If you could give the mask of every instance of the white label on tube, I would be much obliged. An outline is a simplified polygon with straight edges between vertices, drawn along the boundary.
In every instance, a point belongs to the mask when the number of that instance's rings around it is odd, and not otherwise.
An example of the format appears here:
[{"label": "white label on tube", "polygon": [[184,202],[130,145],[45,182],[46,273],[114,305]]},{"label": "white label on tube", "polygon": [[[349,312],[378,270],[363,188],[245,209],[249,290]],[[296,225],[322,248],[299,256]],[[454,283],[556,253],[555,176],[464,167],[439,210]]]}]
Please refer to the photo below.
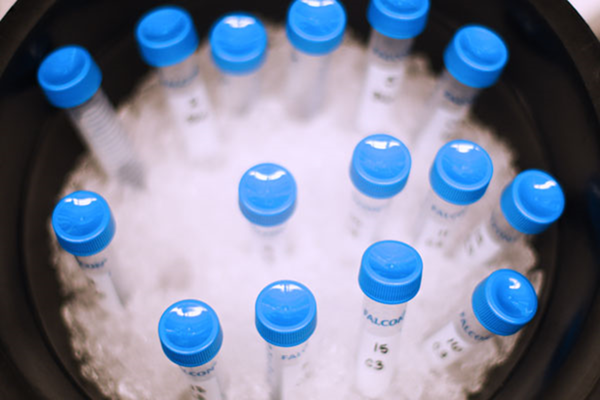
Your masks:
[{"label": "white label on tube", "polygon": [[267,344],[268,368],[268,379],[271,389],[271,394],[270,398],[273,400],[285,400],[297,398],[298,388],[308,377],[308,367],[309,361],[307,353],[308,343],[306,342],[300,345],[286,348]]},{"label": "white label on tube", "polygon": [[105,308],[112,310],[117,310],[122,308],[122,301],[116,290],[110,274],[111,253],[108,248],[94,255],[82,257],[75,257],[79,266],[94,283],[95,288],[101,299],[101,302]]},{"label": "white label on tube", "polygon": [[441,106],[432,110],[428,110],[427,120],[424,126],[420,131],[416,139],[420,147],[425,147],[432,149],[438,149],[444,143],[452,139],[457,130],[457,127],[468,109],[468,106],[460,110],[451,110]]},{"label": "white label on tube", "polygon": [[221,400],[222,398],[220,384],[216,370],[217,364],[217,360],[212,360],[211,362],[197,367],[180,367],[182,371],[186,374],[190,383],[193,399],[198,400]]},{"label": "white label on tube", "polygon": [[391,203],[391,199],[382,199],[370,198],[354,189],[352,195],[352,203],[349,220],[349,228],[353,237],[360,239],[371,240],[377,232],[380,224],[382,216]]},{"label": "white label on tube", "polygon": [[419,226],[420,233],[417,236],[419,245],[442,250],[447,250],[453,238],[454,229],[459,222],[458,221],[464,217],[466,213],[467,207],[459,206],[445,202],[436,195],[431,193],[424,212],[421,217],[425,222]]}]

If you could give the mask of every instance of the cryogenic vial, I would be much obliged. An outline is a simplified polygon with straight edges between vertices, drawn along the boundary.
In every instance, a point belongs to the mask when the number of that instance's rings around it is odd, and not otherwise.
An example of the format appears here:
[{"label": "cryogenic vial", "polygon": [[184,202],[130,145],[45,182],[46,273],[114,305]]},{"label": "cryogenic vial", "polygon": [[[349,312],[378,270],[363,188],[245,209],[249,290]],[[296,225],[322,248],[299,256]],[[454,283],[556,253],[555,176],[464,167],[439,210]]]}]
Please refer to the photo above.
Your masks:
[{"label": "cryogenic vial", "polygon": [[421,216],[417,221],[416,234],[416,240],[419,246],[446,251],[450,250],[456,239],[456,232],[460,229],[469,206],[477,201],[485,194],[493,173],[493,167],[491,159],[485,150],[473,142],[464,140],[456,140],[448,143],[439,150],[431,167],[429,176],[431,188],[425,202]]},{"label": "cryogenic vial", "polygon": [[501,269],[492,273],[476,287],[469,303],[463,307],[446,326],[425,340],[424,349],[435,367],[445,367],[459,360],[473,349],[478,344],[488,340],[495,335],[508,336],[516,333],[534,317],[537,309],[537,298],[535,290],[527,278],[515,271],[508,269]]},{"label": "cryogenic vial", "polygon": [[144,183],[144,170],[134,151],[131,143],[120,123],[113,107],[101,88],[102,73],[88,51],[80,46],[71,45],[59,48],[46,57],[38,69],[38,82],[49,102],[56,107],[65,109],[71,121],[76,127],[87,146],[106,174],[134,187],[142,187]]},{"label": "cryogenic vial", "polygon": [[355,147],[350,167],[350,177],[353,184],[352,205],[350,217],[350,227],[352,236],[371,240],[376,233],[383,216],[391,203],[392,198],[402,191],[407,182],[411,166],[411,157],[408,149],[401,141],[389,135],[383,134],[377,134],[366,137]]},{"label": "cryogenic vial", "polygon": [[262,163],[247,170],[240,180],[238,191],[240,210],[250,223],[258,240],[258,246],[264,258],[269,261],[280,258],[285,246],[283,239],[283,233],[287,221],[293,214],[296,206],[297,188],[295,180],[291,173],[283,167],[273,163]]},{"label": "cryogenic vial", "polygon": [[492,86],[499,78],[508,60],[508,49],[501,37],[489,28],[476,25],[468,25],[458,30],[444,52],[444,60],[445,68],[426,110],[426,119],[419,127],[415,141],[420,148],[436,148],[453,137],[456,132],[455,126],[466,116],[474,100],[482,89]]},{"label": "cryogenic vial", "polygon": [[266,58],[267,42],[267,33],[262,23],[254,16],[244,13],[233,13],[225,16],[218,21],[211,30],[209,42],[210,42],[212,58],[221,74],[220,83],[218,87],[219,105],[220,109],[231,114],[241,114],[248,111],[252,103],[256,101],[260,90],[260,78],[259,71]]},{"label": "cryogenic vial", "polygon": [[422,260],[418,252],[407,244],[396,241],[381,241],[370,246],[363,255],[359,275],[359,284],[364,296],[363,302],[362,325],[359,342],[356,370],[356,386],[362,395],[368,398],[374,398],[383,395],[389,387],[397,366],[399,339],[408,301],[415,297],[420,289],[423,266]]},{"label": "cryogenic vial", "polygon": [[467,237],[461,250],[460,258],[472,264],[482,264],[488,262],[498,256],[502,251],[527,236],[541,233],[560,217],[563,211],[565,203],[564,194],[558,182],[546,172],[532,169],[522,172],[504,189],[499,202],[488,219],[481,224]]},{"label": "cryogenic vial", "polygon": [[111,270],[115,270],[116,260],[109,246],[115,234],[115,222],[108,204],[103,197],[93,192],[87,191],[76,191],[62,198],[55,207],[52,216],[52,226],[58,242],[63,249],[74,256],[79,266],[92,281],[104,307],[111,310],[119,310],[122,306],[122,296],[118,293],[111,276]]},{"label": "cryogenic vial", "polygon": [[367,12],[367,18],[371,26],[366,73],[360,98],[357,119],[357,126],[360,131],[368,134],[379,131],[396,133],[397,127],[391,120],[404,76],[405,70],[405,58],[410,51],[414,38],[420,34],[426,26],[429,8],[429,0],[394,1],[378,0],[371,0]]},{"label": "cryogenic vial", "polygon": [[223,335],[217,314],[210,306],[199,300],[188,299],[176,302],[166,309],[160,319],[158,327],[159,337],[164,354],[174,363],[178,365],[188,379],[194,399],[203,400],[219,400],[223,399],[219,378],[218,354],[223,342]]},{"label": "cryogenic vial", "polygon": [[286,400],[298,398],[298,388],[306,381],[309,370],[309,339],[315,330],[317,322],[317,306],[314,296],[306,286],[298,282],[287,280],[282,280],[270,284],[263,289],[258,296],[255,307],[255,324],[260,335],[267,343],[267,376],[270,389],[270,400]]},{"label": "cryogenic vial", "polygon": [[286,28],[287,36],[293,48],[287,78],[286,103],[290,114],[301,119],[307,119],[318,113],[323,106],[329,65],[332,53],[342,43],[346,22],[346,15],[343,7],[337,0],[295,0],[291,5],[288,12]]},{"label": "cryogenic vial", "polygon": [[195,57],[196,51],[199,45],[199,39],[192,18],[188,12],[178,6],[163,6],[151,10],[141,18],[135,30],[135,36],[141,56],[148,65],[157,68],[161,86],[175,122],[182,134],[186,150],[191,159],[200,161],[214,157],[219,145],[219,139],[210,100]]}]

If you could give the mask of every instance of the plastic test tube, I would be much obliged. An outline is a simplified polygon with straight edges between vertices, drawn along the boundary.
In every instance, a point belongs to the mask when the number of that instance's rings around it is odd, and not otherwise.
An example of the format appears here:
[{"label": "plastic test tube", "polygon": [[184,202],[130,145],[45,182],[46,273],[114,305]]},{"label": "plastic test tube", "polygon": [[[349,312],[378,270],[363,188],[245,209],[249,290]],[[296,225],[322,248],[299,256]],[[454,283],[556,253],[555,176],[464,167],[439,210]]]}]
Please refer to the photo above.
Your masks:
[{"label": "plastic test tube", "polygon": [[55,207],[52,216],[52,226],[58,242],[65,251],[74,255],[79,266],[94,283],[96,290],[101,297],[101,303],[107,310],[120,310],[123,304],[122,298],[118,293],[111,277],[111,271],[115,268],[116,262],[109,246],[115,234],[115,222],[108,204],[101,196],[93,192],[85,191],[76,191],[62,198]]},{"label": "plastic test tube", "polygon": [[521,240],[527,235],[537,234],[544,231],[561,216],[565,205],[564,194],[558,182],[548,173],[538,170],[528,170],[520,173],[504,190],[499,203],[495,208],[490,217],[476,228],[466,239],[459,257],[473,264],[482,264],[490,261],[500,254],[502,250]]},{"label": "plastic test tube", "polygon": [[380,131],[396,133],[397,125],[392,121],[392,117],[405,73],[405,60],[412,47],[413,41],[424,29],[427,22],[429,7],[429,0],[400,1],[370,0],[367,12],[367,18],[372,28],[368,48],[367,66],[357,116],[357,126],[360,131],[368,134]]},{"label": "plastic test tube", "polygon": [[537,298],[535,290],[527,278],[515,271],[508,269],[501,269],[492,273],[476,287],[469,303],[443,328],[425,340],[424,349],[435,367],[444,367],[458,361],[472,350],[476,345],[488,340],[495,335],[506,336],[515,334],[534,317],[537,309]]},{"label": "plastic test tube", "polygon": [[219,379],[218,354],[223,342],[223,335],[217,314],[210,306],[199,300],[188,299],[176,302],[166,309],[160,319],[158,327],[159,337],[164,354],[174,363],[178,365],[187,378],[190,385],[194,398],[200,400],[219,400],[223,398]]},{"label": "plastic test tube", "polygon": [[225,16],[218,21],[211,30],[209,42],[213,61],[221,73],[221,78],[218,90],[220,109],[231,114],[242,114],[248,111],[251,105],[258,97],[260,90],[260,78],[259,71],[266,58],[267,42],[267,33],[262,23],[255,17],[246,13],[233,13]]},{"label": "plastic test tube", "polygon": [[182,8],[174,6],[163,6],[151,10],[140,19],[135,30],[135,36],[141,56],[148,65],[157,68],[161,85],[164,91],[167,103],[178,127],[181,131],[185,142],[185,147],[191,159],[202,161],[215,156],[219,146],[219,140],[213,113],[207,91],[194,55],[199,45],[199,39],[191,15]]},{"label": "plastic test tube", "polygon": [[456,239],[455,235],[465,217],[469,205],[479,200],[485,193],[492,177],[493,167],[491,159],[485,150],[473,142],[464,140],[456,140],[448,143],[439,150],[431,167],[429,177],[431,189],[428,195],[420,218],[417,223],[416,239],[419,247],[424,246],[449,252]]},{"label": "plastic test tube", "polygon": [[327,73],[332,53],[342,42],[346,24],[346,15],[343,7],[337,0],[295,0],[291,5],[288,12],[286,28],[287,36],[293,48],[287,78],[286,104],[290,114],[300,119],[309,119],[320,111],[322,107],[327,83]]},{"label": "plastic test tube", "polygon": [[508,60],[508,49],[501,37],[489,28],[476,25],[468,25],[458,30],[444,52],[444,60],[445,68],[427,108],[426,120],[421,124],[415,141],[420,148],[436,148],[453,137],[456,132],[455,125],[465,117],[470,109],[471,105],[481,90],[494,85],[499,78]]},{"label": "plastic test tube", "polygon": [[298,389],[306,379],[309,367],[309,339],[315,330],[317,322],[317,307],[315,299],[310,290],[301,283],[289,280],[282,280],[270,284],[263,289],[258,296],[255,307],[255,324],[260,335],[267,342],[268,380],[270,387],[270,400],[286,400],[298,398]]},{"label": "plastic test tube", "polygon": [[411,158],[409,150],[401,141],[389,135],[383,134],[377,134],[366,137],[355,147],[350,167],[350,177],[353,184],[353,206],[351,210],[351,233],[356,237],[372,240],[377,230],[383,215],[388,208],[393,198],[402,191],[407,182],[411,167]]},{"label": "plastic test tube", "polygon": [[113,107],[101,88],[102,74],[98,66],[87,50],[79,46],[71,45],[59,48],[46,57],[38,69],[38,82],[49,102],[56,107],[64,109],[102,169],[109,177],[115,177],[124,183],[137,187],[144,187],[144,170],[134,151],[131,143],[121,125]]},{"label": "plastic test tube", "polygon": [[269,261],[280,258],[285,246],[283,242],[283,233],[287,221],[293,214],[296,206],[297,188],[295,180],[291,173],[280,165],[269,163],[255,165],[246,171],[240,181],[238,190],[240,210],[250,223],[258,238],[259,246],[265,259]]},{"label": "plastic test tube", "polygon": [[356,370],[356,386],[363,396],[373,398],[381,396],[388,390],[397,365],[399,338],[405,315],[408,301],[415,297],[420,288],[423,268],[422,259],[417,251],[405,243],[394,241],[381,241],[370,246],[363,255],[359,275],[359,285],[364,294],[362,326],[360,337]]}]

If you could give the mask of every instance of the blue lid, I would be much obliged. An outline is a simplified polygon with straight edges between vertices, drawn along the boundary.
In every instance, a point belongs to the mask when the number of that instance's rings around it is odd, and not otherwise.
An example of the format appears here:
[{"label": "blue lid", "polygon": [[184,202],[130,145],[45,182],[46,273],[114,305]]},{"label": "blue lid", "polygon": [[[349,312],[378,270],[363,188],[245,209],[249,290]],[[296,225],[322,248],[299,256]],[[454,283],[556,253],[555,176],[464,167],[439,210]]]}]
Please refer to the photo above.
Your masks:
[{"label": "blue lid", "polygon": [[216,313],[210,306],[199,300],[188,299],[176,302],[165,310],[160,319],[158,327],[159,337],[164,354],[174,363],[184,367],[194,367],[206,364],[217,355],[221,347],[223,339],[223,333]]},{"label": "blue lid", "polygon": [[503,191],[500,202],[504,216],[513,228],[525,234],[534,234],[541,233],[560,217],[564,209],[565,203],[564,194],[558,182],[546,172],[532,169],[520,173]]},{"label": "blue lid", "polygon": [[376,134],[364,138],[355,148],[350,167],[350,177],[355,187],[362,193],[373,198],[390,198],[401,192],[405,186],[411,169],[411,157],[408,148],[399,140],[390,135],[382,134]]},{"label": "blue lid", "polygon": [[447,70],[459,81],[468,86],[478,88],[485,88],[494,84],[500,76],[508,60],[508,49],[501,37],[489,28],[476,25],[470,25],[459,29],[444,52],[444,60]]},{"label": "blue lid", "polygon": [[323,55],[332,52],[341,44],[346,24],[346,14],[342,4],[335,0],[297,0],[293,2],[288,11],[286,30],[288,39],[295,48],[305,53],[316,55]]},{"label": "blue lid", "polygon": [[371,0],[368,7],[367,14],[367,18],[373,29],[385,36],[396,39],[406,39],[415,37],[421,33],[426,26],[430,4],[429,0]]},{"label": "blue lid", "polygon": [[439,150],[430,171],[430,183],[432,188],[441,198],[450,203],[458,205],[466,205],[474,203],[484,195],[492,177],[493,171],[492,161],[487,152],[482,148],[473,142],[464,140],[456,140],[447,143]]},{"label": "blue lid", "polygon": [[286,169],[276,164],[264,163],[251,168],[242,176],[239,186],[239,205],[243,214],[250,222],[262,226],[274,226],[282,224],[290,218],[295,209],[297,192],[296,183],[291,173]]},{"label": "blue lid", "polygon": [[60,108],[69,108],[77,106],[89,100],[99,89],[102,79],[102,73],[88,51],[80,46],[70,45],[59,48],[46,57],[39,67],[37,76],[38,82],[49,102],[53,105]]},{"label": "blue lid", "polygon": [[211,31],[209,39],[213,60],[219,69],[227,73],[234,74],[244,74],[252,72],[260,67],[263,63],[266,57],[267,41],[267,33],[262,23],[252,15],[244,13],[236,13],[226,15],[215,24]]},{"label": "blue lid", "polygon": [[199,39],[192,18],[188,12],[181,7],[173,6],[163,6],[154,9],[145,14],[139,21],[135,30],[135,36],[141,56],[147,64],[156,67],[162,67],[174,65],[186,59],[195,52],[199,44]]},{"label": "blue lid", "polygon": [[108,204],[100,195],[89,191],[76,191],[62,198],[55,207],[52,216],[52,226],[59,243],[64,250],[76,256],[90,256],[98,253],[108,246],[115,234],[115,222]]},{"label": "blue lid", "polygon": [[388,240],[375,243],[366,250],[362,258],[359,274],[359,285],[364,294],[376,302],[387,304],[399,304],[407,302],[416,296],[420,288],[423,268],[422,260],[418,252],[410,246],[401,242]]},{"label": "blue lid", "polygon": [[537,309],[537,296],[533,287],[527,278],[518,272],[507,269],[502,269],[494,272],[478,285],[474,291],[472,298],[473,313],[485,329],[497,335],[506,336],[514,334],[518,331],[534,317]]},{"label": "blue lid", "polygon": [[282,280],[270,284],[261,291],[256,301],[255,310],[255,322],[257,330],[264,340],[273,345],[281,347],[292,347],[303,343],[308,340],[315,330],[317,321],[317,307],[315,299],[310,290],[301,283],[289,280]]}]

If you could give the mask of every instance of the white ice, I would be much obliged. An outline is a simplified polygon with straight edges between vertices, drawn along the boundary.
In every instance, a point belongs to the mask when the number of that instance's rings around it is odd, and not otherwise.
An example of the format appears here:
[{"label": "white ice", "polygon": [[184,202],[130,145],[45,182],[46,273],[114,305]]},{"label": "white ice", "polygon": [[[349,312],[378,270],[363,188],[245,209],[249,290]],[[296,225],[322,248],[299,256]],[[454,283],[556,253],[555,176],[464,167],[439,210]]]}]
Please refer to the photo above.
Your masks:
[{"label": "white ice", "polygon": [[[113,246],[120,265],[113,277],[128,294],[124,311],[100,310],[89,283],[73,259],[54,244],[54,262],[65,293],[70,295],[61,312],[71,332],[73,351],[81,361],[83,373],[109,397],[124,399],[184,399],[188,392],[186,380],[177,367],[163,355],[156,328],[161,314],[174,301],[192,297],[209,303],[218,313],[225,336],[220,356],[225,395],[230,399],[267,399],[265,345],[254,326],[254,302],[260,290],[269,283],[282,278],[300,280],[312,290],[318,302],[318,327],[311,341],[313,367],[300,399],[359,399],[352,386],[362,298],[357,279],[361,256],[367,244],[352,239],[346,222],[352,205],[349,165],[353,148],[363,138],[353,125],[366,60],[365,47],[349,35],[332,60],[325,108],[317,118],[303,124],[287,117],[281,93],[290,49],[282,27],[269,28],[269,55],[262,72],[263,93],[250,113],[240,118],[218,119],[226,153],[210,164],[192,164],[186,160],[178,134],[168,117],[156,75],[150,74],[118,113],[148,170],[146,191],[135,191],[106,180],[87,154],[69,177],[60,195],[79,189],[95,190],[108,200],[118,224]],[[476,284],[492,272],[492,268],[464,268],[436,254],[424,254],[424,276],[420,292],[408,305],[396,378],[385,399],[461,399],[481,387],[487,368],[507,358],[517,338],[489,340],[464,363],[439,375],[430,373],[421,343],[465,304]],[[265,263],[254,247],[256,238],[237,205],[237,185],[246,168],[261,162],[279,162],[293,173],[298,183],[298,206],[285,232],[289,246],[277,264]],[[471,119],[464,124],[464,138],[473,140],[489,151],[494,163],[494,176],[486,196],[471,209],[465,230],[488,216],[504,187],[515,174],[513,151],[488,128]],[[409,241],[427,188],[429,164],[415,158],[407,186],[388,211],[382,238]],[[434,85],[434,78],[425,59],[418,55],[410,58],[395,123],[411,132]],[[528,273],[535,264],[535,253],[524,243],[498,264]],[[197,56],[213,99],[217,76],[205,43]],[[540,271],[534,271],[538,288],[542,281]]]}]

